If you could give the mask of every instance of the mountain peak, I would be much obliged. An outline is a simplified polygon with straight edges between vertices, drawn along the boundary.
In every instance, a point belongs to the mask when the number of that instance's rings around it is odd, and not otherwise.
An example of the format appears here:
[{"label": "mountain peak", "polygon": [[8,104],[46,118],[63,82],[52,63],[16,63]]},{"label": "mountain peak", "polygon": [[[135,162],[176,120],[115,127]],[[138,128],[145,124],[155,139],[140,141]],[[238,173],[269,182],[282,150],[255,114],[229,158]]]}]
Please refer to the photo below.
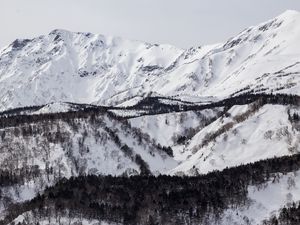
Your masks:
[{"label": "mountain peak", "polygon": [[294,10],[287,10],[281,14],[275,18],[278,18],[276,19],[287,20],[300,17],[300,13],[298,11]]},{"label": "mountain peak", "polygon": [[56,29],[52,30],[49,34],[50,35],[60,35],[71,34],[72,32],[68,30],[62,29]]},{"label": "mountain peak", "polygon": [[296,10],[287,10],[280,15],[299,15],[300,13]]},{"label": "mountain peak", "polygon": [[56,29],[52,31],[49,34],[49,36],[54,38],[54,41],[65,40],[69,37],[73,36],[74,33],[70,31],[62,29]]},{"label": "mountain peak", "polygon": [[24,46],[32,40],[28,39],[15,39],[17,40],[13,41],[11,45],[13,49],[20,49],[24,47]]}]

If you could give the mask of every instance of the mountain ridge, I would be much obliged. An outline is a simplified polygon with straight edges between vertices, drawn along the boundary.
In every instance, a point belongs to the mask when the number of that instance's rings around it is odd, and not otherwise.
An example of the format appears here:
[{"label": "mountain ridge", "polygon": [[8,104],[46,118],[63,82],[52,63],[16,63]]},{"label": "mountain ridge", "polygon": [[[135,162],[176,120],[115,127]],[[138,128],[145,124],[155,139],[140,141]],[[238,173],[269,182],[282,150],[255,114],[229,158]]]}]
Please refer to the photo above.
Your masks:
[{"label": "mountain ridge", "polygon": [[72,102],[102,105],[117,105],[125,101],[130,101],[136,97],[154,95],[184,98],[191,101],[200,101],[211,96],[222,99],[238,93],[252,92],[283,93],[299,94],[298,79],[299,67],[297,37],[300,37],[300,30],[297,26],[300,22],[299,12],[294,11],[287,11],[274,19],[249,28],[243,31],[223,44],[192,48],[185,50],[169,45],[159,45],[127,40],[117,37],[71,32],[64,30],[55,30],[46,35],[29,40],[18,39],[0,52],[0,86],[2,90],[0,110],[33,105],[42,105],[51,102]]}]

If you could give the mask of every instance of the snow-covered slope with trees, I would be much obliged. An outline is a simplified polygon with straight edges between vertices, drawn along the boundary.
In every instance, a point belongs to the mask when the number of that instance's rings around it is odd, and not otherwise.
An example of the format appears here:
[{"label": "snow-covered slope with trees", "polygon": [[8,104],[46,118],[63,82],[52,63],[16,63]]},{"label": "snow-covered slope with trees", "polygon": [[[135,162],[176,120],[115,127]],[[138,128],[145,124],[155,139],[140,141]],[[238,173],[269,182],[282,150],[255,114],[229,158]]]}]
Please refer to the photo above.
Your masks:
[{"label": "snow-covered slope with trees", "polygon": [[249,203],[243,207],[236,209],[229,209],[220,217],[222,218],[220,224],[225,225],[230,225],[235,224],[239,225],[256,224],[263,224],[264,220],[268,220],[274,216],[278,216],[282,208],[286,207],[288,208],[292,206],[292,204],[300,201],[300,194],[299,190],[300,186],[300,171],[296,171],[291,173],[286,174],[278,173],[273,179],[269,181],[264,184],[256,186],[249,186],[248,191]]},{"label": "snow-covered slope with trees", "polygon": [[[287,209],[299,209],[300,194],[298,190],[300,183],[299,171],[300,166],[299,155],[288,157],[276,158],[225,170],[221,172],[217,171],[204,176],[183,178],[166,176],[155,177],[136,177],[132,178],[110,177],[100,177],[94,176],[74,178],[61,181],[52,187],[46,189],[44,193],[36,197],[33,201],[24,203],[18,206],[7,208],[12,217],[5,217],[5,221],[23,222],[29,224],[39,222],[43,224],[75,224],[82,221],[83,224],[166,224],[190,224],[205,225],[209,224],[230,225],[263,225],[265,221],[272,221],[272,225],[299,224],[299,217],[291,217],[291,214],[287,213]],[[274,217],[279,218],[280,223],[274,221]]]},{"label": "snow-covered slope with trees", "polygon": [[[46,113],[27,115],[20,115],[0,118],[0,197],[0,218],[2,217],[2,213],[11,203],[22,202],[33,198],[47,187],[52,185],[64,178],[75,177],[81,175],[111,175],[115,176],[152,175],[165,174],[178,164],[164,146],[160,145],[139,130],[130,126],[128,122],[119,120],[104,112],[76,112],[50,113]],[[53,108],[47,105],[39,110]],[[54,109],[61,108],[56,103]]]},{"label": "snow-covered slope with trees", "polygon": [[[0,149],[1,153],[0,166],[2,170],[17,170],[27,168],[36,167],[43,171],[51,170],[51,174],[61,177],[77,176],[79,174],[105,174],[118,175],[130,173],[137,174],[145,172],[149,172],[154,174],[165,173],[171,168],[177,165],[175,161],[151,140],[148,136],[144,136],[137,129],[133,129],[126,123],[121,122],[106,115],[88,116],[84,118],[77,117],[73,118],[68,115],[62,118],[49,119],[48,114],[37,119],[35,117],[27,122],[21,123],[17,126],[5,126],[0,129]],[[140,171],[145,168],[147,171]]]},{"label": "snow-covered slope with trees", "polygon": [[[300,14],[295,11],[288,11],[274,19],[245,30],[225,43],[185,50],[166,45],[158,45],[87,33],[74,33],[62,30],[54,30],[50,34],[29,40],[17,40],[0,52],[0,110],[13,109],[2,114],[3,118],[14,115],[47,115],[96,107],[96,105],[110,105],[102,108],[126,121],[120,127],[133,130],[134,135],[140,135],[146,144],[165,150],[170,156],[168,166],[163,158],[153,160],[146,155],[141,157],[149,165],[151,173],[189,174],[206,173],[213,170],[238,165],[276,156],[299,153],[299,120],[290,120],[294,110],[299,115],[299,105],[282,105],[286,102],[258,105],[257,99],[250,104],[243,103],[216,105],[202,109],[197,108],[223,99],[245,94],[270,93],[299,94],[300,49],[298,43],[300,36]],[[2,161],[6,162],[18,154],[12,150],[13,154],[7,154],[7,147],[24,149],[25,141],[19,134],[18,127],[11,127],[14,133],[2,130],[3,154]],[[135,148],[136,142],[127,137],[127,131],[121,129],[117,132],[116,120],[106,117],[104,124],[110,124],[109,132],[116,134],[122,142],[119,147],[125,145],[141,155],[140,147]],[[96,168],[99,173],[119,175],[124,172],[105,167],[113,164],[100,157],[95,168],[88,164],[85,173]],[[67,146],[48,145],[49,140],[42,140],[47,144],[45,148],[50,154],[62,160]],[[95,158],[93,151],[98,151],[95,133],[87,131],[91,138],[87,142],[91,150],[80,162]],[[36,137],[26,138],[27,147],[38,151],[43,145],[38,142],[40,134]],[[44,166],[45,162],[56,164],[57,159],[40,155],[44,161],[43,165],[38,162],[39,156],[33,151],[37,161],[32,161],[32,166]],[[116,146],[105,143],[97,154],[103,154],[107,151],[112,151]],[[62,130],[71,140],[76,133]],[[46,128],[55,133],[61,132],[56,128]],[[72,170],[73,165],[66,163],[66,170]],[[62,129],[68,129],[69,124],[61,124]],[[14,109],[20,106],[25,108],[18,110]],[[89,123],[86,129],[93,129]],[[152,147],[147,150],[152,154]],[[68,171],[65,176],[73,174]],[[124,167],[130,164],[128,160]]]},{"label": "snow-covered slope with trees", "polygon": [[189,140],[185,144],[173,147],[174,153],[178,155],[177,158],[182,160],[181,165],[174,169],[171,173],[182,172],[193,174],[204,173],[215,170],[221,170],[225,168],[239,165],[277,156],[295,154],[300,152],[300,127],[299,121],[291,120],[292,112],[295,111],[300,114],[300,107],[290,107],[279,105],[269,105],[259,106],[254,103],[249,105],[237,106],[232,107],[228,112],[198,132]]},{"label": "snow-covered slope with trees", "polygon": [[[233,207],[226,210],[216,219],[208,216],[207,222],[210,224],[227,225],[247,225],[251,224],[256,225],[263,225],[263,222],[280,214],[282,208],[287,207],[287,208],[300,201],[300,194],[299,190],[300,186],[300,170],[286,174],[278,173],[270,180],[260,185],[252,185],[248,187],[248,199],[244,206]],[[97,224],[104,225],[120,225],[120,224],[101,221],[91,219],[71,217],[63,216],[59,215],[56,217],[38,218],[30,212],[26,212],[13,221],[17,224],[18,222],[33,223],[38,221],[41,224],[49,224],[49,221],[54,224],[59,222],[63,225],[66,224],[75,224],[80,222],[84,225],[93,225]]]},{"label": "snow-covered slope with trees", "polygon": [[133,127],[139,128],[143,133],[147,133],[150,137],[154,139],[159,143],[165,146],[175,146],[179,143],[184,142],[186,136],[193,136],[195,132],[199,131],[212,121],[217,118],[222,112],[221,107],[216,109],[210,109],[199,111],[191,111],[165,114],[144,116],[129,119],[129,121]]}]

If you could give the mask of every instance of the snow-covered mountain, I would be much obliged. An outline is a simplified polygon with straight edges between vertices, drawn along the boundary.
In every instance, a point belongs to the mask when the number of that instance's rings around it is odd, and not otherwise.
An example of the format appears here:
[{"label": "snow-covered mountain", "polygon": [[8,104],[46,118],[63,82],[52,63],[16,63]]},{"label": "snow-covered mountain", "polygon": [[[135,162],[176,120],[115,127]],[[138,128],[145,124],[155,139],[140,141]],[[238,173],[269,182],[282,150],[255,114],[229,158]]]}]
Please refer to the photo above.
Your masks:
[{"label": "snow-covered mountain", "polygon": [[[185,50],[167,45],[158,45],[87,33],[74,33],[62,30],[54,30],[50,34],[29,40],[17,40],[0,52],[0,110],[13,109],[1,113],[2,118],[25,115],[57,114],[61,112],[76,111],[99,108],[107,113],[113,113],[114,117],[105,117],[106,123],[115,125],[117,120],[127,120],[126,124],[139,131],[140,135],[146,137],[145,145],[150,145],[149,149],[164,148],[168,151],[172,148],[172,156],[166,165],[164,157],[151,161],[147,155],[142,155],[142,160],[149,164],[151,173],[184,174],[191,175],[257,161],[275,156],[289,155],[299,152],[299,121],[290,119],[294,113],[299,114],[299,101],[290,105],[284,105],[288,99],[287,95],[283,99],[271,102],[269,97],[267,102],[257,104],[257,97],[251,101],[237,102],[229,99],[243,95],[256,94],[290,94],[299,95],[300,75],[300,12],[288,11],[274,19],[245,30],[225,43]],[[24,140],[14,133],[8,136],[7,126],[3,126],[4,137],[0,140],[3,146],[11,145],[24,146],[25,141],[32,150],[44,145],[37,143],[36,135]],[[136,137],[128,137],[127,131],[120,129],[120,135],[124,137],[124,143],[135,149]],[[70,124],[66,123],[63,127],[71,143],[79,131],[67,131]],[[91,139],[86,142],[92,150],[84,159],[88,161],[96,142],[91,134]],[[102,170],[98,173],[119,175],[125,171]],[[63,152],[55,153],[61,147],[50,146],[53,154],[57,156]],[[95,150],[99,156],[105,153],[96,146]],[[81,125],[87,129],[95,130],[90,124]],[[214,104],[225,98],[229,100],[221,104]],[[41,165],[33,160],[30,166]],[[72,170],[72,164],[66,166],[66,170]],[[109,132],[104,130],[103,136],[108,136]],[[10,158],[2,157],[4,163]],[[111,151],[112,146],[104,149]],[[52,163],[57,163],[47,156]],[[56,132],[51,126],[49,130]],[[104,129],[99,127],[98,133]],[[149,109],[157,107],[156,111]],[[29,123],[35,123],[33,118]],[[37,158],[37,153],[31,153]],[[6,157],[16,157],[10,154]],[[123,147],[117,146],[119,150]]]},{"label": "snow-covered mountain", "polygon": [[[238,102],[234,104],[208,105],[223,99],[254,93],[275,94],[279,93],[299,95],[300,75],[300,13],[293,11],[287,11],[276,18],[243,31],[223,44],[193,48],[186,50],[167,45],[158,45],[87,33],[74,33],[62,30],[54,30],[50,34],[29,40],[17,40],[0,52],[0,110],[12,109],[1,114],[4,118],[8,116],[50,114],[87,109],[93,109],[99,105],[111,105],[100,108],[126,120],[128,124],[157,145],[172,148],[173,154],[172,162],[167,166],[160,159],[153,163],[142,157],[151,166],[150,171],[155,173],[184,174],[206,173],[213,170],[248,163],[267,158],[292,154],[299,152],[299,122],[290,119],[293,113],[299,114],[299,104],[284,105],[285,101],[265,103],[253,108],[258,103]],[[9,142],[20,146],[23,141],[13,133]],[[171,109],[159,111],[148,111],[157,104]],[[99,173],[120,175],[123,171],[100,170]],[[94,140],[88,140],[87,146],[95,146]],[[206,106],[207,108],[193,108],[187,112],[188,107]],[[125,137],[124,141],[134,142],[124,134],[120,131]],[[172,111],[175,104],[178,110],[172,113],[165,113]],[[3,138],[1,143],[5,146],[8,139]],[[107,118],[107,123],[115,123]],[[22,142],[15,143],[14,138]],[[65,169],[72,169],[69,164]],[[33,162],[30,166],[39,165]],[[71,125],[65,124],[64,129]],[[54,147],[53,153],[59,148]],[[29,146],[35,147],[32,142]],[[88,129],[93,129],[87,124]]]},{"label": "snow-covered mountain", "polygon": [[182,99],[193,101],[201,101],[209,96],[221,98],[250,91],[257,92],[288,93],[299,94],[299,80],[300,62],[299,58],[300,14],[295,11],[288,11],[274,19],[247,29],[230,39],[226,43],[183,50],[169,45],[158,45],[87,33],[74,33],[63,30],[55,30],[47,35],[38,37],[31,40],[17,40],[7,47],[1,50],[0,57],[0,110],[22,106],[39,105],[55,102],[91,103],[101,105],[115,105],[150,95],[175,96]]},{"label": "snow-covered mountain", "polygon": [[[223,176],[234,179],[239,173],[237,167],[245,174],[239,178],[241,189],[232,190],[232,199],[219,211],[205,211],[203,224],[215,224],[215,219],[221,224],[257,224],[279,214],[281,208],[300,200],[298,192],[300,164],[291,159],[289,164],[284,164],[289,156],[297,158],[300,150],[300,12],[288,11],[276,18],[244,30],[224,43],[187,49],[181,49],[168,45],[152,44],[87,33],[75,33],[63,30],[54,30],[47,35],[28,40],[19,39],[0,51],[0,221],[5,218],[14,223],[49,223],[76,224],[83,220],[83,224],[122,224],[122,216],[114,220],[95,220],[80,214],[70,215],[70,211],[57,214],[56,209],[45,216],[35,210],[35,203],[26,211],[27,200],[39,199],[47,188],[61,182],[58,189],[71,182],[80,182],[96,175],[101,175],[97,179],[122,179],[112,190],[101,183],[109,198],[98,203],[119,209],[121,201],[132,198],[125,194],[119,198],[117,190],[128,181],[133,190],[135,179],[145,179],[147,184],[154,184],[155,190],[162,186],[162,201],[175,201],[179,210],[173,220],[168,214],[173,209],[167,208],[167,217],[171,218],[170,224],[176,224],[175,218],[188,224],[200,224],[187,218],[199,217],[202,205],[193,209],[188,209],[189,204],[181,200],[182,190],[192,188],[190,193],[204,194],[197,189],[197,181],[206,186]],[[146,185],[145,190],[151,193],[143,200],[151,202],[140,213],[155,213],[161,202],[152,200],[154,192]],[[260,166],[268,172],[258,179],[252,171]],[[228,192],[213,195],[212,204],[223,198],[227,199]],[[146,216],[141,224],[156,224]],[[139,190],[134,199],[140,200],[144,190]],[[9,218],[10,212],[13,216],[15,209],[19,210],[18,217]],[[186,180],[192,182],[187,186],[177,184]],[[95,190],[92,183],[84,193]],[[120,201],[110,202],[116,194]],[[170,188],[168,182],[173,180],[177,181]],[[95,206],[89,198],[89,204],[85,207]],[[160,179],[166,179],[164,183],[156,183]],[[277,166],[275,156],[282,164]],[[71,194],[63,189],[62,195]],[[163,221],[158,213],[156,220]],[[168,197],[174,194],[174,199]]]}]

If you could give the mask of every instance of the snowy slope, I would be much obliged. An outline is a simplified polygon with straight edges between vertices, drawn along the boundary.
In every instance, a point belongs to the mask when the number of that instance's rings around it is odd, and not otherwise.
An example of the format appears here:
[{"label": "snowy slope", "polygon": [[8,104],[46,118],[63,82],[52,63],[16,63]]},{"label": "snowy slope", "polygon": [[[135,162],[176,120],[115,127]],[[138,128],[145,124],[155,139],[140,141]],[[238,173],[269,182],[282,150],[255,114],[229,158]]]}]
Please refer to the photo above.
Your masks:
[{"label": "snowy slope", "polygon": [[181,164],[170,172],[173,174],[180,173],[194,174],[196,170],[200,173],[205,173],[215,170],[221,170],[225,168],[239,165],[277,156],[278,157],[285,155],[295,154],[300,152],[300,132],[299,125],[289,121],[288,109],[293,110],[299,113],[300,111],[299,107],[294,107],[278,105],[266,105],[254,110],[253,104],[251,105],[234,106],[228,111],[227,116],[223,116],[201,130],[197,134],[184,145],[173,147],[174,153],[177,159],[182,160]]},{"label": "snowy slope", "polygon": [[21,106],[42,105],[52,102],[64,102],[87,103],[106,105],[129,104],[137,99],[153,94],[167,96],[173,96],[192,101],[212,96],[222,98],[245,91],[299,94],[300,50],[299,44],[300,34],[300,13],[293,11],[288,11],[274,19],[247,29],[230,39],[226,43],[184,50],[168,45],[158,45],[87,33],[74,33],[63,30],[55,30],[47,35],[38,37],[31,40],[17,40],[0,52],[0,111]]},{"label": "snowy slope", "polygon": [[31,40],[17,40],[1,52],[0,60],[1,108],[34,105],[41,105],[53,102],[99,103],[104,104],[111,104],[109,98],[124,100],[129,95],[121,93],[128,91],[130,95],[136,95],[139,91],[143,83],[147,82],[147,74],[154,76],[161,70],[169,66],[183,51],[172,46],[163,45],[159,46],[135,41],[124,40],[120,38],[108,37],[86,33],[74,33],[63,30],[55,30],[45,36],[41,36]]},{"label": "snowy slope", "polygon": [[[67,162],[64,166],[67,170],[66,177],[70,176],[70,170],[74,170],[74,164],[69,159],[68,151],[73,149],[81,160],[84,165],[85,173],[100,173],[118,175],[122,174],[128,168],[137,170],[135,167],[131,167],[132,161],[121,153],[118,157],[112,157],[114,163],[110,162],[105,155],[114,156],[114,150],[126,145],[142,158],[149,166],[153,174],[179,174],[193,175],[222,169],[273,157],[295,154],[300,152],[300,121],[291,121],[291,116],[295,113],[300,115],[300,110],[299,106],[272,104],[259,105],[257,101],[248,105],[236,105],[226,110],[222,107],[208,109],[197,111],[191,111],[140,116],[135,118],[127,119],[104,116],[97,119],[102,120],[100,124],[91,124],[89,120],[76,120],[70,124],[65,122],[57,125],[55,120],[45,123],[39,123],[31,125],[23,125],[0,129],[2,155],[0,162],[5,163],[0,165],[4,168],[18,168],[17,164],[6,163],[20,154],[17,162],[21,165],[22,161],[31,162],[31,165],[38,165],[43,169],[46,162],[55,165],[66,156]],[[28,114],[50,116],[58,111],[73,111],[80,106],[72,104],[55,103],[43,106]],[[165,154],[161,147],[172,147],[173,159]],[[120,146],[116,146],[111,135],[107,132],[112,132],[121,142]],[[48,137],[40,131],[39,126],[52,130]],[[62,145],[54,138],[62,134],[66,139]],[[81,140],[89,149],[88,153],[80,147]],[[27,154],[19,151],[20,148],[31,149]],[[40,165],[39,156],[43,159]],[[118,166],[110,169],[110,165]],[[119,168],[125,169],[119,172]],[[128,161],[122,163],[123,159]],[[83,128],[78,130],[78,126]]]},{"label": "snowy slope", "polygon": [[57,102],[59,103],[51,103],[44,106],[40,109],[33,112],[30,114],[39,114],[56,113],[63,112],[76,111],[76,107],[75,107],[72,105],[67,103],[63,103]]}]

